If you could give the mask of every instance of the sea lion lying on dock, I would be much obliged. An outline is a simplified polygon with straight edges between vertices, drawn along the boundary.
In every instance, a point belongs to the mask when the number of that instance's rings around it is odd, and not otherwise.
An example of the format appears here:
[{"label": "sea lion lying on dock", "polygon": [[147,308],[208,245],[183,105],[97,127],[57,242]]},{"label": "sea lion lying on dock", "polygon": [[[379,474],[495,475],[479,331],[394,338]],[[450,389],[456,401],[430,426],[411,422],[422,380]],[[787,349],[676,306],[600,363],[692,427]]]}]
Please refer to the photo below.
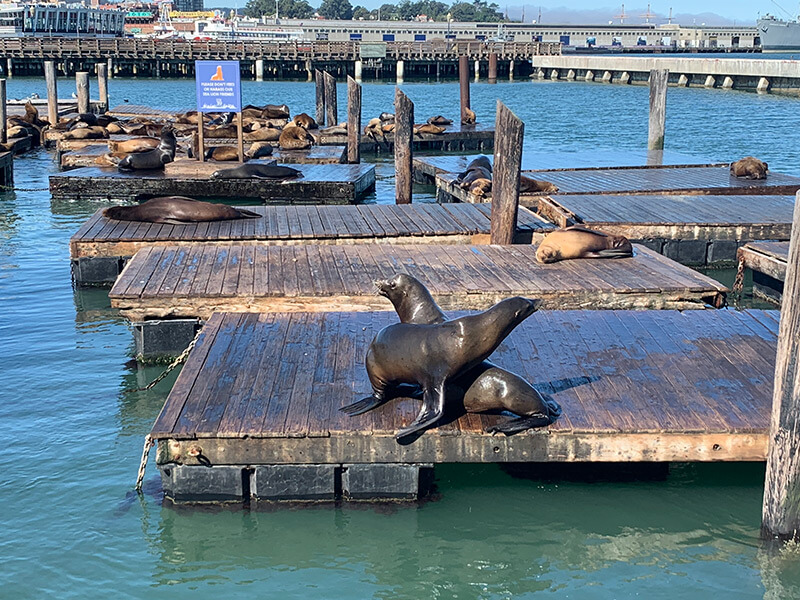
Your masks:
[{"label": "sea lion lying on dock", "polygon": [[301,127],[307,130],[312,129],[317,129],[318,125],[312,117],[305,113],[301,113],[295,116],[291,123],[296,126]]},{"label": "sea lion lying on dock", "polygon": [[416,135],[428,134],[439,135],[445,132],[445,128],[431,123],[425,123],[427,124],[414,125],[413,130],[413,134]]},{"label": "sea lion lying on dock", "polygon": [[459,176],[461,178],[457,180],[461,189],[469,189],[472,183],[480,179],[484,179],[491,182],[492,178],[492,174],[491,171],[482,166],[473,166]]},{"label": "sea lion lying on dock", "polygon": [[119,170],[123,171],[163,169],[165,164],[174,161],[177,146],[177,142],[174,134],[171,128],[165,127],[162,131],[160,141],[158,146],[152,150],[128,154],[126,157],[121,160],[118,166]]},{"label": "sea lion lying on dock", "polygon": [[346,122],[336,125],[332,126],[319,130],[320,135],[346,135],[348,130]]},{"label": "sea lion lying on dock", "polygon": [[488,178],[491,178],[492,169],[492,164],[487,156],[481,155],[470,161],[464,171],[457,176],[456,181],[461,182],[469,174],[471,170],[478,169],[482,169],[490,174]]},{"label": "sea lion lying on dock", "polygon": [[270,141],[279,141],[281,134],[281,130],[276,128],[268,127],[263,127],[250,133],[244,134],[243,139],[247,142]]},{"label": "sea lion lying on dock", "polygon": [[238,147],[230,145],[232,146],[219,146],[206,149],[205,157],[207,160],[224,161],[239,161]]},{"label": "sea lion lying on dock", "polygon": [[447,384],[477,366],[495,350],[514,328],[539,308],[541,301],[518,297],[503,300],[484,312],[434,324],[399,323],[384,328],[375,337],[369,347],[365,362],[368,376],[373,389],[372,395],[340,410],[347,413],[356,414],[384,403],[391,388],[403,383],[420,385],[423,392],[422,407],[418,416],[410,425],[398,431],[395,437],[398,441],[421,432],[437,422],[444,414],[448,398],[446,391]]},{"label": "sea lion lying on dock", "polygon": [[554,193],[558,192],[559,188],[550,182],[542,180],[537,180],[524,175],[520,175],[519,193]]},{"label": "sea lion lying on dock", "polygon": [[67,140],[107,139],[109,135],[105,128],[98,126],[88,126],[86,127],[80,128],[67,131],[62,135],[62,139]]},{"label": "sea lion lying on dock", "polygon": [[266,119],[278,119],[289,118],[290,112],[288,105],[284,104],[282,105],[267,105],[262,109],[261,118]]},{"label": "sea lion lying on dock", "polygon": [[249,159],[256,159],[273,155],[273,147],[269,144],[265,142],[254,142],[245,152],[245,156]]},{"label": "sea lion lying on dock", "polygon": [[634,256],[631,242],[625,236],[614,236],[598,231],[590,230],[580,226],[573,226],[567,228],[554,231],[547,235],[540,244],[536,252],[536,256],[539,262],[547,264],[569,259],[588,258],[626,258]]},{"label": "sea lion lying on dock", "polygon": [[470,109],[469,107],[465,107],[464,115],[461,122],[465,125],[472,125],[476,123],[476,116],[475,112]]},{"label": "sea lion lying on dock", "polygon": [[282,180],[288,180],[302,177],[302,172],[293,168],[274,164],[265,164],[250,163],[233,168],[215,171],[210,177],[212,179],[249,179],[254,178],[259,179]]},{"label": "sea lion lying on dock", "polygon": [[752,156],[749,156],[734,162],[730,164],[730,172],[734,177],[754,180],[767,179],[768,170],[768,164]]},{"label": "sea lion lying on dock", "polygon": [[286,150],[299,149],[306,149],[311,147],[313,143],[313,139],[305,128],[293,125],[287,125],[281,132],[278,141],[279,147]]},{"label": "sea lion lying on dock", "polygon": [[28,127],[20,125],[15,125],[17,126],[8,127],[6,131],[7,138],[17,138],[30,137],[31,133]]},{"label": "sea lion lying on dock", "polygon": [[110,219],[126,221],[135,221],[174,224],[254,218],[258,218],[262,216],[250,211],[221,204],[199,201],[191,198],[179,196],[170,196],[153,198],[135,206],[117,206],[108,208],[103,211],[103,216]]},{"label": "sea lion lying on dock", "polygon": [[488,179],[484,178],[477,178],[469,184],[468,191],[472,194],[476,196],[485,196],[491,191],[492,187],[492,181]]},{"label": "sea lion lying on dock", "polygon": [[157,148],[160,143],[160,139],[149,137],[140,137],[127,140],[119,141],[111,140],[107,143],[111,152],[122,153],[134,153],[148,151]]},{"label": "sea lion lying on dock", "polygon": [[428,125],[429,124],[440,126],[445,126],[452,125],[452,120],[448,119],[441,115],[436,115],[438,116],[430,117],[427,121]]},{"label": "sea lion lying on dock", "polygon": [[237,137],[238,133],[236,125],[229,124],[227,125],[222,125],[208,129],[209,128],[204,129],[204,137],[208,139],[231,138]]}]

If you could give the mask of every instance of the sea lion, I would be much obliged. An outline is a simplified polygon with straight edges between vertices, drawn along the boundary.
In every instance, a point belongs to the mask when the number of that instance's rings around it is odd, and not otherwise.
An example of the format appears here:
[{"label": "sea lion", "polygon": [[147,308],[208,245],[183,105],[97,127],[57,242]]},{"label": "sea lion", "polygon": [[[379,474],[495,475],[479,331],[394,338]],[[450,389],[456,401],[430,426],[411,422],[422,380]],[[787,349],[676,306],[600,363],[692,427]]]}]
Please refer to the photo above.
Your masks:
[{"label": "sea lion", "polygon": [[301,127],[307,130],[310,129],[317,129],[318,125],[312,117],[305,113],[301,113],[298,115],[296,115],[292,121],[292,124],[296,126]]},{"label": "sea lion", "polygon": [[293,125],[287,125],[281,132],[278,142],[281,149],[291,150],[292,149],[306,149],[312,146],[313,139],[306,129]]},{"label": "sea lion", "polygon": [[264,127],[254,131],[243,136],[244,141],[250,142],[267,141],[279,141],[281,134],[281,130],[269,127]]},{"label": "sea lion", "polygon": [[475,166],[463,174],[463,176],[460,180],[459,186],[463,189],[469,189],[473,182],[479,179],[486,179],[490,181],[492,180],[492,172],[483,167],[479,166]]},{"label": "sea lion", "polygon": [[21,118],[26,122],[32,124],[39,124],[40,121],[39,116],[38,109],[34,106],[30,100],[26,102],[24,107],[25,111],[25,115]]},{"label": "sea lion", "polygon": [[237,167],[216,171],[211,175],[211,179],[248,179],[252,178],[278,180],[285,180],[298,178],[302,176],[302,172],[290,167],[275,165],[277,164],[265,164],[249,163]]},{"label": "sea lion", "polygon": [[427,121],[428,125],[429,124],[440,126],[446,126],[452,124],[452,120],[448,119],[441,115],[436,115],[438,116],[430,117]]},{"label": "sea lion", "polygon": [[[486,430],[488,433],[499,432],[509,434],[531,428],[544,426],[552,423],[560,416],[562,409],[556,401],[546,399],[524,379],[513,373],[500,368],[488,361],[484,361],[455,380],[452,384],[463,391],[463,402],[465,411],[474,413],[492,410],[506,410],[520,416]],[[390,299],[402,323],[433,324],[445,322],[448,318],[435,301],[428,290],[419,280],[405,273],[398,273],[389,279],[375,282],[378,293]]]},{"label": "sea lion", "polygon": [[160,139],[149,137],[141,137],[120,141],[109,140],[108,144],[110,152],[131,153],[144,152],[158,147],[160,143]]},{"label": "sea lion", "polygon": [[94,126],[98,125],[98,117],[93,113],[79,113],[76,117],[71,120],[70,128],[74,127],[79,124],[84,124],[90,126]]},{"label": "sea lion", "polygon": [[599,231],[590,230],[579,226],[573,226],[567,228],[554,231],[547,235],[540,244],[536,252],[536,256],[539,262],[547,264],[563,260],[582,258],[624,258],[633,256],[633,250],[630,241],[623,236],[612,236]]},{"label": "sea lion", "polygon": [[336,125],[322,129],[318,132],[323,135],[347,135],[347,123],[341,123],[343,124]]},{"label": "sea lion", "polygon": [[395,438],[399,441],[434,424],[443,416],[446,402],[446,383],[478,365],[493,352],[515,327],[539,308],[541,301],[520,297],[504,299],[484,312],[434,324],[415,324],[401,323],[387,326],[376,335],[369,347],[365,362],[368,376],[373,389],[372,395],[342,410],[347,413],[357,405],[359,409],[366,405],[383,403],[390,388],[403,383],[420,385],[423,392],[422,407],[418,416],[410,425],[397,432]]},{"label": "sea lion", "polygon": [[15,138],[30,137],[31,133],[28,127],[18,125],[7,128],[6,132],[7,138]]},{"label": "sea lion", "polygon": [[730,173],[737,178],[752,179],[750,180],[766,179],[768,171],[768,164],[752,156],[749,156],[734,162],[730,164]]},{"label": "sea lion", "polygon": [[289,107],[285,104],[281,105],[267,105],[262,109],[261,118],[268,119],[279,119],[288,118],[290,115]]},{"label": "sea lion", "polygon": [[122,123],[120,122],[115,122],[110,124],[105,128],[109,134],[121,134],[126,133]]},{"label": "sea lion", "polygon": [[378,119],[383,123],[394,123],[395,121],[395,115],[391,113],[385,112],[384,112],[379,115]]},{"label": "sea lion", "polygon": [[223,125],[228,125],[232,123],[234,118],[236,114],[235,112],[230,112],[226,113],[223,113],[214,117],[209,121],[208,125],[216,126]]},{"label": "sea lion", "polygon": [[249,159],[256,159],[273,155],[273,147],[269,144],[265,142],[254,142],[245,152],[245,156]]},{"label": "sea lion", "polygon": [[97,126],[86,126],[88,127],[70,130],[66,132],[62,135],[62,139],[69,140],[102,139],[108,139],[108,133],[104,128]]},{"label": "sea lion", "polygon": [[389,133],[393,133],[394,132],[396,127],[396,123],[392,122],[390,123],[385,123],[381,126],[381,130],[383,134]]},{"label": "sea lion", "polygon": [[364,129],[364,134],[371,138],[377,142],[380,142],[381,140],[385,140],[385,135],[382,128],[383,124],[379,118],[372,118],[367,124]]},{"label": "sea lion", "polygon": [[476,115],[474,111],[472,111],[469,107],[465,107],[464,111],[464,115],[462,118],[462,124],[471,125],[476,123]]},{"label": "sea lion", "polygon": [[430,134],[439,135],[445,132],[445,128],[434,124],[426,123],[427,124],[415,125],[413,131],[415,135]]},{"label": "sea lion", "polygon": [[519,193],[554,193],[558,192],[559,188],[550,182],[542,180],[537,180],[524,175],[520,175]]},{"label": "sea lion", "polygon": [[154,149],[147,151],[128,154],[125,158],[121,160],[118,166],[119,170],[123,171],[134,170],[144,170],[163,169],[164,165],[174,160],[177,147],[177,142],[174,134],[171,128],[165,127],[162,131],[159,145]]},{"label": "sea lion", "polygon": [[222,125],[209,129],[204,129],[204,134],[205,138],[213,139],[226,138],[236,138],[238,133],[236,125],[229,124],[227,125]]},{"label": "sea lion", "polygon": [[211,147],[206,150],[205,157],[207,160],[224,161],[239,161],[238,149],[237,146],[230,146],[223,146]]},{"label": "sea lion", "polygon": [[263,109],[259,107],[251,106],[243,107],[242,114],[243,119],[257,119],[261,118],[261,116]]},{"label": "sea lion", "polygon": [[468,190],[470,193],[476,196],[484,196],[491,191],[492,185],[492,181],[488,179],[484,178],[478,178],[471,182],[468,188]]},{"label": "sea lion", "polygon": [[123,128],[126,134],[134,136],[160,136],[164,126],[163,124],[151,123],[141,123],[137,124],[132,124],[124,125]]},{"label": "sea lion", "polygon": [[135,206],[117,206],[108,208],[103,211],[103,216],[109,219],[173,224],[253,218],[258,218],[262,216],[250,211],[221,204],[199,201],[191,198],[179,196],[170,196],[153,198]]},{"label": "sea lion", "polygon": [[464,172],[459,174],[456,179],[457,182],[461,182],[470,171],[477,168],[481,168],[490,174],[491,179],[492,165],[488,157],[484,155],[481,155],[472,160],[467,166]]}]

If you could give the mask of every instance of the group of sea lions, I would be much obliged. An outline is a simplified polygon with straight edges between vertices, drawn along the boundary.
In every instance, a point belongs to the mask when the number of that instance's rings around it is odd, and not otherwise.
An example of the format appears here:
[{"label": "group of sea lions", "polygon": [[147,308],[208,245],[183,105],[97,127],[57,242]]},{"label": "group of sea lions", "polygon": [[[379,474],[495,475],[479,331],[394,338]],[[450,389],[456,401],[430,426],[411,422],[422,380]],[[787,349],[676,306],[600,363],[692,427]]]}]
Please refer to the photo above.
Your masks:
[{"label": "group of sea lions", "polygon": [[[492,190],[492,165],[487,156],[479,156],[470,162],[464,171],[457,176],[456,181],[462,189],[467,190],[472,194],[478,196],[487,196]],[[520,174],[520,194],[553,193],[558,192],[558,187],[549,182],[536,179]]]},{"label": "group of sea lions", "polygon": [[[395,131],[395,114],[383,112],[378,117],[370,119],[364,129],[364,134],[370,137],[378,143],[386,141],[386,135]],[[445,132],[447,127],[452,124],[452,120],[448,119],[440,114],[429,118],[422,124],[415,124],[412,129],[413,135],[420,136],[423,134],[428,134],[439,135]]]}]

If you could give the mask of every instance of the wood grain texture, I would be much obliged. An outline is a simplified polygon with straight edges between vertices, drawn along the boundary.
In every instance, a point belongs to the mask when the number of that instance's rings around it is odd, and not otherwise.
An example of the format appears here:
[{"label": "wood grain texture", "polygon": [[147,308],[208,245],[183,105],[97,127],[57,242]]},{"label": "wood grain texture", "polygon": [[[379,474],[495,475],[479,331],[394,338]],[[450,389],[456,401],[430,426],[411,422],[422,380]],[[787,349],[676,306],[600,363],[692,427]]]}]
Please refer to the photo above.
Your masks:
[{"label": "wood grain texture", "polygon": [[738,257],[743,263],[746,268],[765,274],[779,281],[785,281],[786,277],[788,259],[790,248],[790,242],[769,241],[767,242],[751,242],[738,249]]},{"label": "wood grain texture", "polygon": [[76,73],[76,83],[77,105],[78,113],[88,113],[89,111],[90,98],[89,79],[89,73],[87,72],[81,71]]},{"label": "wood grain texture", "polygon": [[517,216],[519,201],[520,173],[525,124],[498,99],[497,106],[495,130],[496,132],[494,161],[492,177],[491,216],[491,244],[512,244],[517,228]]},{"label": "wood grain texture", "polygon": [[347,119],[347,163],[356,164],[360,162],[360,143],[362,116],[362,90],[361,85],[352,78],[348,76],[347,81],[348,100]]},{"label": "wood grain texture", "polygon": [[315,119],[319,126],[323,126],[325,119],[325,85],[323,73],[319,70],[315,68],[314,72],[315,80]]},{"label": "wood grain texture", "polygon": [[323,72],[324,86],[325,95],[326,123],[327,127],[338,125],[338,107],[336,81],[334,76],[327,72]]},{"label": "wood grain texture", "polygon": [[669,71],[665,69],[650,70],[649,83],[649,118],[648,141],[648,150],[663,150],[664,146],[666,115],[667,83],[668,84]]},{"label": "wood grain texture", "polygon": [[466,109],[471,108],[470,99],[470,82],[469,61],[469,57],[465,55],[461,55],[458,60],[459,89],[460,91],[460,118],[462,123],[466,115]]},{"label": "wood grain texture", "polygon": [[395,115],[394,148],[396,192],[396,204],[410,204],[412,200],[412,189],[413,183],[412,172],[413,152],[412,148],[414,117],[414,104],[400,89],[396,87],[395,98]]},{"label": "wood grain texture", "polygon": [[49,123],[53,124],[58,122],[58,104],[57,81],[55,65],[55,61],[44,61],[44,69],[47,93],[48,107],[48,119]]}]

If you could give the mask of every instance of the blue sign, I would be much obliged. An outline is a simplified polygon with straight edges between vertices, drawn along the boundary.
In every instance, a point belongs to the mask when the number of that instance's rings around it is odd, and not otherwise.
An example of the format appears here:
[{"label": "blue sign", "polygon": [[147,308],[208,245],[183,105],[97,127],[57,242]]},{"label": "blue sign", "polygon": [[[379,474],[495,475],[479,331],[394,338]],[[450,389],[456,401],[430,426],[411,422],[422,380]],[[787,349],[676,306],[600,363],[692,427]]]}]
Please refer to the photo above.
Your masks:
[{"label": "blue sign", "polygon": [[240,66],[238,61],[195,61],[197,105],[197,110],[202,113],[213,112],[241,112],[242,107],[241,102]]}]

